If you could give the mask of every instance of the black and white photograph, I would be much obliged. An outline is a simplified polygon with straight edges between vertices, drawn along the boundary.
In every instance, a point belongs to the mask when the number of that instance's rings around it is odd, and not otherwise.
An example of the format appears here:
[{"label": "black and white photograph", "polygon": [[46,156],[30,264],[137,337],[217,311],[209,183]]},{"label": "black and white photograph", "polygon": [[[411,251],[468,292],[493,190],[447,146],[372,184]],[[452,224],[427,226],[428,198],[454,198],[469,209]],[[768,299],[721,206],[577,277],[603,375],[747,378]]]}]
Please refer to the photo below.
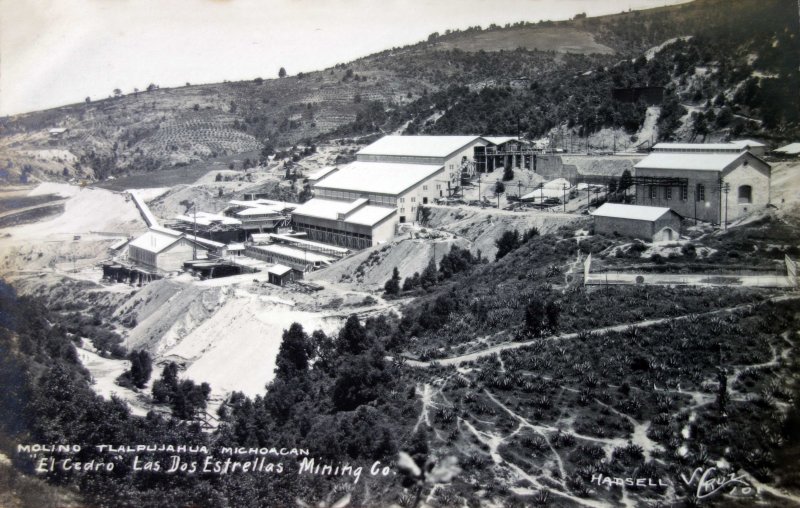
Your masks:
[{"label": "black and white photograph", "polygon": [[519,508],[796,507],[800,500],[800,0],[0,0],[0,508]]}]

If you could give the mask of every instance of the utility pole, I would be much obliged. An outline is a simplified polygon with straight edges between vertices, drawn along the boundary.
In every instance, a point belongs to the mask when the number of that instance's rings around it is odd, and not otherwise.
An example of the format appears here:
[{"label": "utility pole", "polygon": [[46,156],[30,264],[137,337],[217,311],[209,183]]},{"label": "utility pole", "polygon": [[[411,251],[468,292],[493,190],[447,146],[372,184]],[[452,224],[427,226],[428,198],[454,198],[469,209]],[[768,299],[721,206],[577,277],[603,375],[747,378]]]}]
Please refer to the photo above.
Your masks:
[{"label": "utility pole", "polygon": [[193,260],[197,259],[197,231],[196,208],[196,203],[192,203],[193,211],[193,228],[194,238],[192,243],[193,247]]},{"label": "utility pole", "polygon": [[563,207],[563,211],[566,212],[566,194],[567,184],[562,184],[562,191]]},{"label": "utility pole", "polygon": [[725,194],[725,199],[724,222],[724,229],[727,230],[727,225],[728,219],[727,221],[728,209],[728,195],[730,191],[730,185],[728,182],[724,182],[723,187],[723,191]]}]

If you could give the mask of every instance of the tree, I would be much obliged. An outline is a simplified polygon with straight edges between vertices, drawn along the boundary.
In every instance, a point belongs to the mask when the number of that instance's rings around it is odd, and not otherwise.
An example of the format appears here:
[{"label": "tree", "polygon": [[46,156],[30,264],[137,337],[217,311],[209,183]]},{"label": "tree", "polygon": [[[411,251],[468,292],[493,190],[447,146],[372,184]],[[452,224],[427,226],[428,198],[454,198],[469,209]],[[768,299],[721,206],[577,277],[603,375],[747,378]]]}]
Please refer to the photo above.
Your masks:
[{"label": "tree", "polygon": [[340,331],[337,343],[337,351],[341,354],[359,355],[368,349],[370,345],[367,336],[366,331],[359,321],[357,316],[354,314],[349,316],[344,326]]},{"label": "tree", "polygon": [[288,330],[284,330],[282,337],[282,342],[276,360],[276,366],[275,373],[277,377],[287,380],[305,373],[308,369],[309,362],[313,357],[313,348],[306,333],[301,325],[295,322],[290,327]]},{"label": "tree", "polygon": [[399,272],[397,267],[394,267],[392,277],[385,283],[384,290],[387,295],[398,295],[400,292],[400,277]]},{"label": "tree", "polygon": [[559,305],[552,301],[548,301],[545,305],[544,312],[545,310],[545,321],[547,326],[550,330],[555,331],[558,327],[559,318],[561,309]]},{"label": "tree", "polygon": [[514,172],[512,167],[510,166],[504,168],[504,170],[502,178],[503,181],[509,181],[514,179]]},{"label": "tree", "polygon": [[169,403],[175,417],[182,419],[193,419],[198,411],[205,409],[210,390],[210,386],[206,383],[199,385],[190,380],[178,381],[178,366],[173,362],[169,362],[164,368],[160,379],[154,382],[152,392],[154,400],[158,403]]},{"label": "tree", "polygon": [[403,291],[409,291],[414,289],[420,285],[420,274],[417,272],[415,272],[412,277],[408,277],[404,280],[403,287],[402,286]]},{"label": "tree", "polygon": [[88,104],[90,104],[91,103],[91,99],[88,95],[85,99],[85,103]]},{"label": "tree", "polygon": [[431,258],[428,264],[421,275],[420,280],[420,284],[423,289],[427,289],[435,285],[438,280],[438,276],[436,264],[434,258]]},{"label": "tree", "polygon": [[626,169],[621,176],[618,187],[618,190],[624,192],[633,185],[633,181],[632,176],[630,171]]},{"label": "tree", "polygon": [[171,395],[177,388],[177,378],[178,366],[173,362],[169,362],[164,366],[160,379],[155,381],[153,385],[152,392],[154,400],[159,403],[169,402]]},{"label": "tree", "polygon": [[524,234],[522,240],[523,243],[540,234],[539,229],[534,226],[527,230]]},{"label": "tree", "polygon": [[503,194],[505,191],[505,186],[502,181],[498,181],[495,183],[494,190],[495,194],[500,195],[498,194]]},{"label": "tree", "polygon": [[116,87],[113,91],[114,96],[115,98],[119,98],[122,94],[122,93],[121,89],[117,88]]},{"label": "tree", "polygon": [[137,351],[132,351],[127,358],[131,361],[130,378],[133,385],[141,389],[145,387],[150,378],[152,371],[152,360],[148,352],[144,350]]},{"label": "tree", "polygon": [[521,243],[518,230],[514,229],[515,230],[504,232],[498,240],[496,240],[495,244],[497,248],[496,259],[497,261],[512,251],[519,247]]},{"label": "tree", "polygon": [[281,67],[279,70],[278,74],[279,78],[284,78],[287,74],[287,73],[284,67]]},{"label": "tree", "polygon": [[545,309],[540,300],[534,299],[526,306],[525,315],[525,330],[533,336],[540,336],[544,327]]}]

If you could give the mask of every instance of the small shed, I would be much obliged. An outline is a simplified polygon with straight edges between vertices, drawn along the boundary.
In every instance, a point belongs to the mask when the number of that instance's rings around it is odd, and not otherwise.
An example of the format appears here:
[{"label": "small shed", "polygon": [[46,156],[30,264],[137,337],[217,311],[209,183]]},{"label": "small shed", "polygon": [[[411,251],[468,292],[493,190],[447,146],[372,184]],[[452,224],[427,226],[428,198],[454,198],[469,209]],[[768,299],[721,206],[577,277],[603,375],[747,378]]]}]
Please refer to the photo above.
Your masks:
[{"label": "small shed", "polygon": [[605,234],[616,234],[640,239],[650,242],[673,241],[679,238],[682,218],[679,214],[669,208],[621,204],[615,203],[606,203],[593,212],[595,232]]},{"label": "small shed", "polygon": [[283,286],[288,282],[292,282],[296,280],[302,279],[302,273],[288,266],[277,264],[267,269],[269,283],[271,283],[279,286]]}]

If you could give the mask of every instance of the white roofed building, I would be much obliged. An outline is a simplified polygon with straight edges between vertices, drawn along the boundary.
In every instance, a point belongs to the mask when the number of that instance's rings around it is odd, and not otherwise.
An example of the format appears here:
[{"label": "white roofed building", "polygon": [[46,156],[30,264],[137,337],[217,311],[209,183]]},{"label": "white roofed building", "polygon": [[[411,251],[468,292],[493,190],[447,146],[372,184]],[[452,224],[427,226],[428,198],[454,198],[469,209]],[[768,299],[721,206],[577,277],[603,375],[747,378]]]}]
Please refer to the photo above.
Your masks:
[{"label": "white roofed building", "polygon": [[448,189],[454,189],[460,185],[460,178],[462,166],[473,161],[476,147],[489,145],[488,141],[479,136],[447,136],[425,135],[411,136],[389,135],[378,140],[357,153],[357,162],[376,162],[427,165],[436,165],[444,168],[444,180],[446,185],[439,189],[440,193],[437,197],[449,197]]},{"label": "white roofed building", "polygon": [[240,222],[245,237],[254,233],[277,232],[280,227],[288,226],[289,220],[289,214],[298,204],[264,199],[256,200],[233,200],[229,202],[229,206],[223,211],[224,216],[229,217]]},{"label": "white roofed building", "polygon": [[653,152],[662,153],[738,153],[744,151],[748,151],[754,155],[759,156],[763,156],[766,150],[766,145],[757,141],[751,140],[735,140],[725,143],[680,143],[664,142],[658,143],[653,146]]},{"label": "white roofed building", "polygon": [[307,178],[309,184],[314,185],[326,177],[339,170],[334,166],[327,166],[329,167],[324,167],[308,175]]},{"label": "white roofed building", "polygon": [[753,210],[767,206],[770,201],[770,187],[771,165],[749,152],[737,148],[737,151],[695,152],[673,152],[655,151],[635,165],[635,178],[636,204],[670,208],[682,216],[710,222],[716,224],[734,220]]},{"label": "white roofed building", "polygon": [[[308,240],[327,243],[350,249],[363,249],[391,240],[397,224],[415,221],[421,205],[432,203],[435,198],[443,196],[451,184],[442,164],[424,164],[416,162],[370,162],[358,160],[339,168],[314,185],[314,198],[296,208],[292,214],[292,225],[295,230],[306,233]],[[424,155],[434,153],[426,143],[422,143]]]},{"label": "white roofed building", "polygon": [[155,273],[160,273],[178,271],[182,269],[185,262],[195,258],[204,259],[208,257],[209,247],[179,232],[163,228],[151,229],[135,239],[128,244],[128,261],[142,268]]},{"label": "white roofed building", "polygon": [[670,208],[632,205],[613,203],[605,203],[593,212],[595,233],[613,235],[619,235],[642,239],[650,242],[678,240],[680,234],[681,216]]}]

